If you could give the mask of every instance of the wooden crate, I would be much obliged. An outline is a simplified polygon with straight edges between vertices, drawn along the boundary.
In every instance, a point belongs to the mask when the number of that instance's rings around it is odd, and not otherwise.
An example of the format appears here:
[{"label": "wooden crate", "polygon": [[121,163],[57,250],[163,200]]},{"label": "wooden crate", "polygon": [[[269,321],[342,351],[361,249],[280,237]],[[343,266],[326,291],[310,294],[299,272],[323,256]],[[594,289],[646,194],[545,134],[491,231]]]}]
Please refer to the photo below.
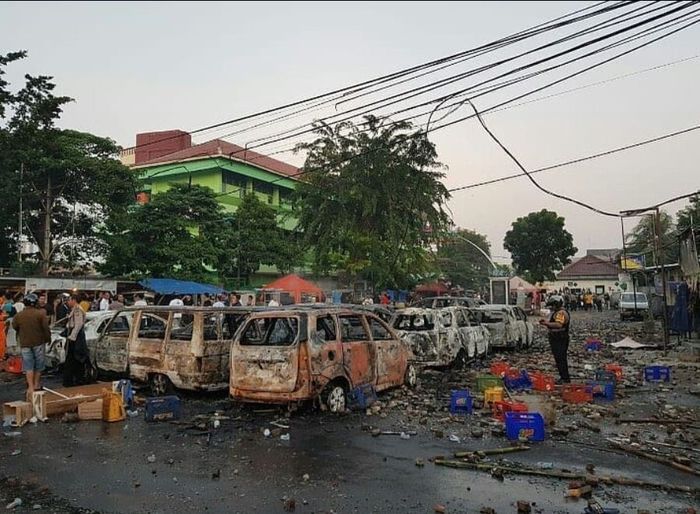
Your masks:
[{"label": "wooden crate", "polygon": [[76,412],[79,404],[86,402],[94,401],[102,398],[105,391],[111,391],[112,386],[110,382],[104,382],[95,384],[49,390],[45,389],[34,393],[33,401],[34,413],[40,420],[44,420],[51,416],[61,415],[67,412]]},{"label": "wooden crate", "polygon": [[78,405],[78,416],[80,420],[102,420],[103,416],[103,400],[101,397],[100,399],[88,402],[83,402]]},{"label": "wooden crate", "polygon": [[24,401],[15,401],[11,402],[3,403],[3,421],[9,421],[11,426],[20,427],[27,423],[32,416],[33,411],[31,403]]}]

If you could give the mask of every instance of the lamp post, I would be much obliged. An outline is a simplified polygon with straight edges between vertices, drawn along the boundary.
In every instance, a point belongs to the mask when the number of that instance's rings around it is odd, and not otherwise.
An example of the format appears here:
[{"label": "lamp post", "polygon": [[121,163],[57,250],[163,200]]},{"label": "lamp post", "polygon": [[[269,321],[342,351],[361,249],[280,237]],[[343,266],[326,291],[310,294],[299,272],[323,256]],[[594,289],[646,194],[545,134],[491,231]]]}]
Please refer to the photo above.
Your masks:
[{"label": "lamp post", "polygon": [[477,250],[486,258],[493,267],[494,270],[497,270],[498,268],[494,261],[491,258],[483,249],[468,239],[462,236],[457,233],[450,233],[451,236],[467,243],[474,247]]}]

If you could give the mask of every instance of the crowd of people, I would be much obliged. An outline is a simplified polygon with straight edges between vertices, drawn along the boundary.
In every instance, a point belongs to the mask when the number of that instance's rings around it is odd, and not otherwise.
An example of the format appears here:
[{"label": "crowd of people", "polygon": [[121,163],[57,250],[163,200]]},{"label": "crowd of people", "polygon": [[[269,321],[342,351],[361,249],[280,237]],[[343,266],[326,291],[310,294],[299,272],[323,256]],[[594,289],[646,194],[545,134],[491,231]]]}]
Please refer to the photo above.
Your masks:
[{"label": "crowd of people", "polygon": [[550,298],[555,295],[562,298],[566,309],[570,311],[602,312],[611,309],[611,295],[607,292],[600,294],[594,293],[589,289],[576,292],[572,292],[568,290],[561,290],[552,292],[547,296]]}]

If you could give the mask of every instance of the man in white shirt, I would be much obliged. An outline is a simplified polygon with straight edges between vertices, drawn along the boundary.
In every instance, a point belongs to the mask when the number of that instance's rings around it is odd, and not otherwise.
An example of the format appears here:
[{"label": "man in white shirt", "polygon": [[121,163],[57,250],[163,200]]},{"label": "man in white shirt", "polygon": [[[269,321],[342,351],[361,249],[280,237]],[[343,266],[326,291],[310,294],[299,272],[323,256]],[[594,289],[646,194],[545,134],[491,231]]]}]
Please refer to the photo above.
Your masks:
[{"label": "man in white shirt", "polygon": [[212,306],[217,308],[221,308],[226,307],[225,301],[226,297],[225,295],[219,294],[217,298],[217,300]]},{"label": "man in white shirt", "polygon": [[102,311],[107,311],[109,310],[110,302],[110,293],[108,292],[102,292],[102,297],[99,304],[99,310]]},{"label": "man in white shirt", "polygon": [[[173,306],[180,307],[184,306],[183,300],[179,297],[175,297],[169,302],[169,306]],[[182,313],[180,312],[175,312],[173,315],[174,326],[179,327],[181,323]]]},{"label": "man in white shirt", "polygon": [[147,306],[147,303],[142,296],[137,294],[137,295],[134,296],[135,303],[134,301],[134,306]]},{"label": "man in white shirt", "polygon": [[268,306],[271,307],[278,307],[279,305],[279,303],[273,298],[269,301]]}]

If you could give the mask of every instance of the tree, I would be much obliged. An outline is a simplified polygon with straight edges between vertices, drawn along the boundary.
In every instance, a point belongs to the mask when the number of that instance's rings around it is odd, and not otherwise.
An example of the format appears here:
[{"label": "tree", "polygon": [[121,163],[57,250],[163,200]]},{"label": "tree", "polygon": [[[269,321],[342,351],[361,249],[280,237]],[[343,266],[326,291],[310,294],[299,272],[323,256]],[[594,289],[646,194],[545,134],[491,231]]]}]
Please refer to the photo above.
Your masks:
[{"label": "tree", "polygon": [[700,229],[700,195],[697,195],[690,198],[690,204],[677,213],[676,224],[679,235],[681,235],[686,231],[692,227],[696,233],[696,244],[700,252],[700,238],[698,235],[698,229]]},{"label": "tree", "polygon": [[[626,238],[626,250],[628,254],[639,254],[644,255],[647,266],[655,266],[661,264],[657,258],[655,245],[656,215],[652,213],[643,216],[631,232]],[[660,231],[661,235],[660,246],[666,264],[678,262],[679,247],[673,219],[668,213],[660,211]]]},{"label": "tree", "polygon": [[454,233],[446,234],[443,242],[439,245],[436,257],[443,274],[453,285],[458,285],[466,289],[481,289],[487,285],[492,266],[490,261],[478,250],[473,246],[475,245],[490,257],[490,245],[484,235],[467,229],[457,229]]},{"label": "tree", "polygon": [[278,225],[276,210],[260,201],[255,194],[246,194],[235,214],[224,219],[221,227],[215,233],[216,243],[222,250],[217,257],[217,268],[223,281],[228,282],[235,278],[238,286],[248,283],[250,277],[263,265],[274,265],[279,271],[286,273],[302,263],[303,251],[296,239],[296,234],[285,230]]},{"label": "tree", "polygon": [[150,203],[134,207],[128,215],[113,218],[103,235],[108,247],[107,259],[100,269],[109,275],[138,277],[149,276],[201,280],[211,274],[211,266],[217,262],[220,250],[211,234],[221,229],[222,209],[211,189],[197,185],[175,184],[167,191],[154,196]]},{"label": "tree", "polygon": [[511,253],[514,267],[516,272],[524,276],[528,281],[535,283],[555,279],[555,271],[562,269],[570,261],[572,256],[577,252],[577,248],[573,246],[573,236],[564,228],[565,220],[554,212],[543,209],[538,212],[533,212],[524,217],[520,217],[512,223],[512,227],[506,234],[503,247]]},{"label": "tree", "polygon": [[334,270],[346,273],[352,277],[368,279],[381,287],[402,287],[408,285],[414,277],[430,269],[429,245],[437,241],[450,222],[444,205],[450,194],[440,180],[444,177],[434,146],[422,132],[411,132],[411,123],[391,123],[370,115],[360,127],[348,122],[330,126],[319,122],[314,129],[319,138],[296,149],[308,151],[303,169],[304,179],[297,188],[295,206],[299,215],[299,225],[307,244],[312,247],[315,267],[322,272]]},{"label": "tree", "polygon": [[[73,100],[67,96],[54,96],[55,85],[50,77],[25,75],[25,86],[16,93],[11,92],[6,81],[0,81],[0,117],[7,122],[0,128],[0,171],[7,216],[3,216],[1,233],[14,251],[19,241],[18,216],[20,197],[23,204],[23,230],[38,247],[38,253],[33,258],[40,262],[42,273],[47,274],[52,264],[56,263],[71,267],[80,261],[89,266],[97,260],[100,246],[97,233],[102,223],[111,216],[123,213],[134,200],[136,180],[132,173],[116,159],[119,148],[112,140],[86,133],[55,128],[55,123],[59,118],[65,105]],[[3,66],[25,57],[27,52],[17,52],[0,57],[0,73],[4,73]],[[0,256],[7,265],[13,256],[6,254]]]}]

